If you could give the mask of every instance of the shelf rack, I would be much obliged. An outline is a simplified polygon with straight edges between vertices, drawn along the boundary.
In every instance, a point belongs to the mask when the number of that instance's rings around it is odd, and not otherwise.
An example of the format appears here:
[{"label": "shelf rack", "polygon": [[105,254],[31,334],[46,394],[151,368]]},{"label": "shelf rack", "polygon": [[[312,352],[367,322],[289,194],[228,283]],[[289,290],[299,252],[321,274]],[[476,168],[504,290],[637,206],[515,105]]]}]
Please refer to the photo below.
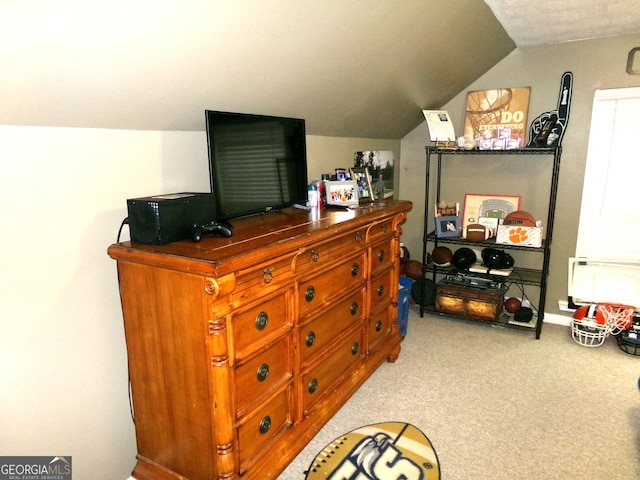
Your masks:
[{"label": "shelf rack", "polygon": [[[440,203],[442,163],[445,156],[498,156],[531,155],[552,157],[553,163],[545,236],[541,247],[528,247],[500,244],[500,248],[507,250],[523,250],[541,253],[543,257],[540,269],[520,268],[516,267],[509,278],[515,279],[523,285],[539,286],[540,290],[539,301],[537,307],[537,315],[534,326],[536,339],[540,338],[544,317],[546,298],[547,282],[556,205],[559,173],[561,156],[562,151],[561,147],[549,148],[528,148],[508,150],[468,150],[453,148],[439,148],[426,146],[426,163],[423,242],[422,262],[423,268],[423,279],[430,272],[434,283],[438,274],[445,275],[450,269],[446,267],[441,267],[428,262],[427,250],[430,243],[435,247],[442,243],[482,247],[496,246],[495,240],[491,239],[484,242],[469,242],[462,238],[454,237],[438,238],[433,231],[428,230],[430,210],[434,210],[429,205],[431,181],[431,163],[434,156],[437,162],[437,176],[435,182],[436,192],[436,204]],[[420,316],[424,316],[425,312],[440,314],[432,309],[428,310],[423,301],[420,307]],[[524,325],[507,321],[497,321],[496,324],[520,327]],[[426,282],[422,282],[422,299],[426,298]],[[452,316],[448,314],[441,315]]]}]

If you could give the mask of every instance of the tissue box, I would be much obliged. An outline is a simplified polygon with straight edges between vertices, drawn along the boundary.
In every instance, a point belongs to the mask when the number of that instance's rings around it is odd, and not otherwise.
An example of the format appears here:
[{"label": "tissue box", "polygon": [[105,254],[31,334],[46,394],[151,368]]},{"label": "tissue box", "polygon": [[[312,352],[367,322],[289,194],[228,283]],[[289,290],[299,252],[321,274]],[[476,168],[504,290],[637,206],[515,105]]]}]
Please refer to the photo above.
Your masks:
[{"label": "tissue box", "polygon": [[531,247],[542,247],[542,227],[531,227],[512,225],[498,225],[496,243],[498,244],[513,245]]}]

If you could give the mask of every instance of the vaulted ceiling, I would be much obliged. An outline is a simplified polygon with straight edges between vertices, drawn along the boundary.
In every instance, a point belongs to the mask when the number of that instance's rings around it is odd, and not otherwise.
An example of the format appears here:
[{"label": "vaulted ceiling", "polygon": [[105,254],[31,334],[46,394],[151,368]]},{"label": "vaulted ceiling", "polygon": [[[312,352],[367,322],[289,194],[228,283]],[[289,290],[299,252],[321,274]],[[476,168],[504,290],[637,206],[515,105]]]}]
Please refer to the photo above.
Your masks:
[{"label": "vaulted ceiling", "polygon": [[[308,134],[400,139],[421,121],[421,110],[440,107],[517,47],[517,42],[536,44],[523,34],[529,30],[549,43],[562,31],[544,30],[523,9],[550,2],[560,6],[577,2],[545,0],[532,3],[525,0],[403,0],[107,0],[25,0],[0,4],[0,124],[160,130],[204,130],[204,109],[211,109],[306,118]],[[595,4],[638,4],[638,2],[588,0]],[[572,23],[564,16],[563,25]]]}]

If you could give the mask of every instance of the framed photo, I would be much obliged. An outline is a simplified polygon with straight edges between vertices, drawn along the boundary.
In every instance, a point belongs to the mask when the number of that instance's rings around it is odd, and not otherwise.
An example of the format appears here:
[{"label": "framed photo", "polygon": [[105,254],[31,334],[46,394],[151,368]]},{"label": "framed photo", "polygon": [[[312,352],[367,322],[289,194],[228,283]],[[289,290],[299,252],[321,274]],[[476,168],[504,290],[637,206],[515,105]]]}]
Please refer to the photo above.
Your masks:
[{"label": "framed photo", "polygon": [[356,151],[354,157],[354,167],[359,168],[366,168],[369,172],[372,183],[372,189],[374,193],[371,200],[381,200],[393,197],[394,193],[393,187],[394,185],[394,161],[395,155],[394,151]]},{"label": "framed photo", "polygon": [[468,224],[479,223],[481,217],[495,218],[499,223],[507,214],[520,209],[521,197],[519,196],[502,195],[480,194],[466,194],[463,209],[462,228],[465,232]]},{"label": "framed photo", "polygon": [[329,181],[325,182],[326,194],[326,202],[331,205],[352,206],[358,206],[359,202],[358,191],[358,187],[355,181],[351,180],[352,181]]},{"label": "framed photo", "polygon": [[364,199],[367,200],[374,200],[374,196],[372,187],[371,182],[371,177],[368,168],[351,168],[351,179],[356,182],[358,189],[358,195],[360,200]]},{"label": "framed photo", "polygon": [[440,216],[435,218],[436,236],[440,238],[449,237],[460,237],[460,231],[459,216]]}]

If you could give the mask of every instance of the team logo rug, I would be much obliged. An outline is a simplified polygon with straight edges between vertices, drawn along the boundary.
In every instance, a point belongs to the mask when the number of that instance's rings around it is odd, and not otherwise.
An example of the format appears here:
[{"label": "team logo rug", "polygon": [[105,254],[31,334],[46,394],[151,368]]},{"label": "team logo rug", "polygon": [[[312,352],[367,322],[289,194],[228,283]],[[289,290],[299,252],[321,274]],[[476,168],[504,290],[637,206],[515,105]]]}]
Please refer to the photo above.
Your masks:
[{"label": "team logo rug", "polygon": [[306,473],[305,480],[440,480],[440,471],[437,455],[431,443],[424,433],[412,425],[398,422],[388,422],[361,427],[339,437],[324,448],[315,458]]}]

